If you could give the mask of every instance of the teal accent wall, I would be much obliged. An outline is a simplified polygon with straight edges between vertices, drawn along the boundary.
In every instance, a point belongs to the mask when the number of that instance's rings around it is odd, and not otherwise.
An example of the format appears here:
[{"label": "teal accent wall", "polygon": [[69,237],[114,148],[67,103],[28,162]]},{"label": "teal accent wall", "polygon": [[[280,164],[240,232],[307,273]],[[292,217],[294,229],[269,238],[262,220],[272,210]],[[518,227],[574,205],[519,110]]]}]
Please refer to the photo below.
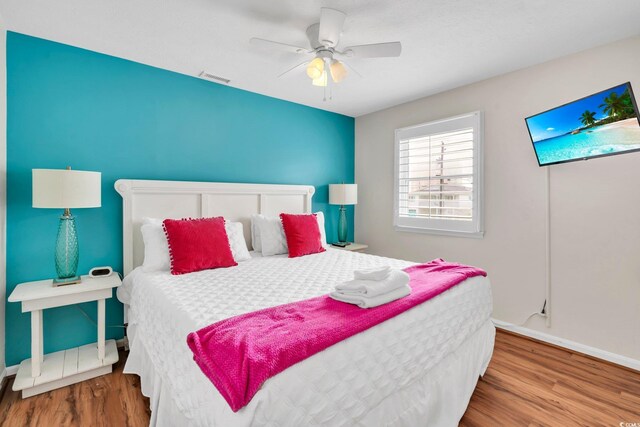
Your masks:
[{"label": "teal accent wall", "polygon": [[[7,295],[21,282],[55,277],[53,257],[58,220],[61,211],[31,208],[31,169],[36,168],[63,168],[70,164],[74,169],[102,171],[102,208],[75,210],[80,246],[79,272],[85,274],[92,266],[109,265],[122,272],[122,202],[112,186],[120,178],[291,184],[315,185],[314,209],[326,212],[328,240],[336,240],[338,209],[328,205],[328,183],[354,182],[354,119],[117,58],[8,31],[7,44]],[[44,347],[46,353],[96,341],[96,329],[74,305],[44,311]],[[9,367],[30,356],[30,320],[17,303],[6,303],[6,362]],[[115,296],[107,302],[107,325],[122,324],[122,307]],[[96,318],[95,302],[80,305],[92,318]],[[107,328],[107,338],[123,337],[122,328]],[[349,228],[353,231],[353,212],[349,209]]]}]

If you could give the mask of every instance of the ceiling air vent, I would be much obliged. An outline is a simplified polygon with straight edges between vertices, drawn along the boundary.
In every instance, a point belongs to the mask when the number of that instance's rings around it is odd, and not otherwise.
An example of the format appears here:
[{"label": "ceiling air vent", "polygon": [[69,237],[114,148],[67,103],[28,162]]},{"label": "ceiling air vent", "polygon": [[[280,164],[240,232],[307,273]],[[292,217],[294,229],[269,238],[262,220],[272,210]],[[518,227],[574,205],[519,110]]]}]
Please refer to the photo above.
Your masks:
[{"label": "ceiling air vent", "polygon": [[227,84],[231,81],[230,80],[222,77],[211,74],[205,71],[202,71],[199,75],[199,77],[205,79],[219,83]]}]

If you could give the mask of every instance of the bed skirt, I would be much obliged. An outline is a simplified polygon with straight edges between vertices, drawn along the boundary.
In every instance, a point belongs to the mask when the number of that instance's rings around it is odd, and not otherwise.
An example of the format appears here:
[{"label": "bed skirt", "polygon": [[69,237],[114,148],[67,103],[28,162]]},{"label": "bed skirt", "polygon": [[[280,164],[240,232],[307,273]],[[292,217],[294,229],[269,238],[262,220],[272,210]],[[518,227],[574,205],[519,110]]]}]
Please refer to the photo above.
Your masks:
[{"label": "bed skirt", "polygon": [[[399,392],[382,401],[383,402],[360,419],[352,421],[354,426],[416,426],[443,427],[456,426],[466,409],[479,377],[485,373],[493,352],[495,337],[495,327],[488,318],[485,323],[454,351],[446,356],[418,381],[412,383]],[[156,371],[141,336],[134,338],[135,329],[130,327],[131,347],[124,371],[128,374],[136,374],[140,377],[142,394],[150,398],[151,414],[150,426],[195,426],[214,425],[212,419],[208,424],[206,413],[197,420],[188,419],[180,410],[173,399],[171,388],[162,381],[162,374]],[[287,420],[281,420],[280,426],[287,426]]]}]

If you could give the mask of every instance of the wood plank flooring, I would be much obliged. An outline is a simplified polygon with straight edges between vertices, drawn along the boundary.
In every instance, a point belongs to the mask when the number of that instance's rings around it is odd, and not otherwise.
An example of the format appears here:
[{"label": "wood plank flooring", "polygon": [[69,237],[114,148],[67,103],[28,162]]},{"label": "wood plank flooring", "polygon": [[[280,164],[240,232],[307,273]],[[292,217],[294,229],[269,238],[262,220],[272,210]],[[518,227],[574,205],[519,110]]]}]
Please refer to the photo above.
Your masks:
[{"label": "wood plank flooring", "polygon": [[[486,375],[480,381],[460,425],[465,427],[482,426],[611,426],[618,427],[622,423],[640,423],[640,373],[589,358],[583,355],[498,330],[494,355]],[[149,422],[149,401],[141,395],[138,376],[122,374],[126,353],[120,353],[121,358],[112,374],[27,399],[20,399],[19,394],[11,390],[11,378],[0,400],[0,426],[146,426]]]},{"label": "wood plank flooring", "polygon": [[14,379],[10,378],[0,400],[0,426],[31,426],[35,427],[66,426],[144,427],[149,425],[149,400],[141,394],[139,377],[135,375],[126,375],[122,372],[127,354],[121,351],[119,360],[111,374],[86,381],[21,400],[19,392],[10,390]]},{"label": "wood plank flooring", "polygon": [[622,423],[635,423],[640,427],[640,373],[598,360],[564,349],[498,330],[493,358],[484,377],[480,380],[460,425],[467,426],[618,426]]}]

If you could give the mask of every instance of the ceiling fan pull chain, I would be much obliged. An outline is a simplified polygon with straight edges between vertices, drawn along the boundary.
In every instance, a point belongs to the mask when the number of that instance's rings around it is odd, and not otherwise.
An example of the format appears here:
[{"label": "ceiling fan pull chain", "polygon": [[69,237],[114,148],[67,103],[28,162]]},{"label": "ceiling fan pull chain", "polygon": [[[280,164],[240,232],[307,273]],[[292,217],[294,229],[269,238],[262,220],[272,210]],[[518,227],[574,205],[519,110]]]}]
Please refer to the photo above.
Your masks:
[{"label": "ceiling fan pull chain", "polygon": [[332,97],[332,92],[333,84],[332,77],[331,79],[328,75],[329,96],[329,97],[330,102],[333,98]]},{"label": "ceiling fan pull chain", "polygon": [[332,96],[333,78],[331,74],[330,69],[331,61],[327,59],[326,62],[327,68],[326,66],[327,72],[327,85],[329,93],[329,98],[330,102],[332,100]]},{"label": "ceiling fan pull chain", "polygon": [[330,80],[329,75],[328,66],[328,62],[325,57],[324,59],[323,57],[324,67],[324,76],[325,80],[324,91],[324,97],[323,101],[326,102],[326,97],[327,89],[330,83],[329,80]]}]

